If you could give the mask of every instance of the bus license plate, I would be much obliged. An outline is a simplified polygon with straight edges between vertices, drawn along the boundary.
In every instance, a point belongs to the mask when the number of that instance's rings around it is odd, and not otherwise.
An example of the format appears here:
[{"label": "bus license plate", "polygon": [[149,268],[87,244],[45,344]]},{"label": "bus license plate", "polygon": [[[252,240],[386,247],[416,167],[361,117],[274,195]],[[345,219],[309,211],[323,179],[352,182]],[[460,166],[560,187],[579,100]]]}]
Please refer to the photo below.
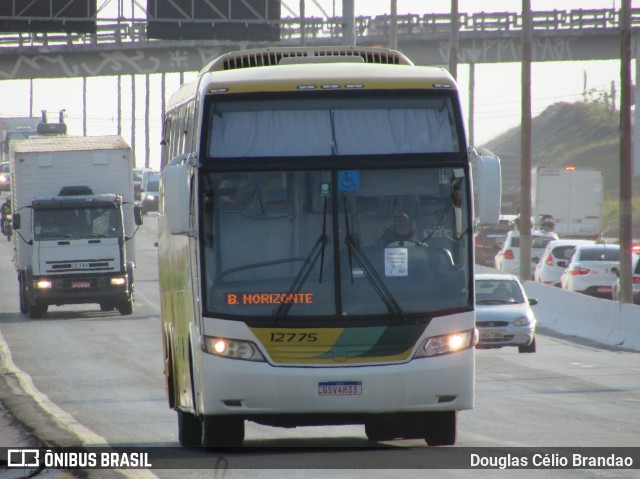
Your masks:
[{"label": "bus license plate", "polygon": [[91,288],[91,283],[88,281],[75,281],[73,282],[72,283],[72,288],[79,289]]},{"label": "bus license plate", "polygon": [[350,381],[348,382],[320,382],[318,386],[318,392],[320,396],[337,396],[362,395],[362,383],[359,381]]}]

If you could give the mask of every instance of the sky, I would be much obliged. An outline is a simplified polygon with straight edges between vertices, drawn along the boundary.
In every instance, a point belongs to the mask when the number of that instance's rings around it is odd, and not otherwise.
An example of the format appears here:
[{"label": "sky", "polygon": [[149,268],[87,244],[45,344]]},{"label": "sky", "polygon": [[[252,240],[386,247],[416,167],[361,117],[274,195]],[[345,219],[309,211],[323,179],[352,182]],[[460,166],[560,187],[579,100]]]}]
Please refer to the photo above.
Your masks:
[{"label": "sky", "polygon": [[[521,111],[520,78],[520,63],[480,64],[475,67],[476,86],[475,91],[474,146],[480,146],[519,124]],[[620,67],[619,61],[592,61],[588,62],[542,62],[532,64],[532,112],[535,117],[553,103],[581,101],[586,78],[587,89],[609,92],[613,81],[619,93]],[[82,79],[33,80],[33,116],[40,116],[40,110],[48,110],[50,121],[57,119],[57,112],[62,109],[66,110],[66,121],[71,135],[83,135]],[[87,135],[117,134],[116,77],[87,78]],[[30,84],[28,80],[0,80],[0,117],[29,116]],[[161,122],[159,76],[152,76],[150,87],[151,104],[149,142],[150,146],[149,167],[159,167]],[[530,0],[532,11],[620,8],[622,0]],[[136,81],[136,166],[145,166],[145,78],[141,76]],[[458,0],[459,13],[483,12],[521,12],[522,0]],[[398,14],[450,13],[450,0],[397,0]],[[342,0],[305,0],[306,16],[341,15]],[[122,79],[122,136],[131,143],[131,79],[127,77]],[[390,13],[390,0],[355,0],[355,15],[375,16]],[[469,72],[467,65],[459,64],[457,79],[466,119],[468,110],[468,94]],[[300,0],[283,0],[282,16],[289,16],[288,9],[298,14]],[[179,85],[179,74],[169,74],[166,79],[167,98]],[[102,0],[98,5],[105,4],[108,16],[110,7],[117,8],[117,0]],[[195,73],[186,73],[185,82],[194,77]],[[504,78],[514,79],[509,82],[495,80]],[[52,90],[62,94],[51,95]],[[633,1],[640,5],[640,0]]]}]

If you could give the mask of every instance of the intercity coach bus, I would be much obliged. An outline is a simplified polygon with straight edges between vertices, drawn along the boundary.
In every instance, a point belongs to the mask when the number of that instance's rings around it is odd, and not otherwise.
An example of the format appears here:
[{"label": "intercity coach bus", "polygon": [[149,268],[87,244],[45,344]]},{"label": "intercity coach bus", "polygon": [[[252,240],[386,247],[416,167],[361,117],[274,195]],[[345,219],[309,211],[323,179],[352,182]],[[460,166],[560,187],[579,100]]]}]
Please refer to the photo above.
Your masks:
[{"label": "intercity coach bus", "polygon": [[[500,197],[499,158],[479,155],[467,147],[457,86],[444,69],[414,66],[401,52],[378,48],[341,47],[259,48],[225,54],[205,67],[193,82],[183,85],[171,98],[164,121],[158,245],[164,363],[169,406],[177,411],[179,440],[183,446],[240,446],[245,439],[245,421],[280,427],[360,424],[371,441],[421,437],[430,446],[455,444],[458,411],[473,408],[475,340],[473,235],[474,217],[485,223],[498,220]],[[482,197],[473,213],[472,163],[476,196]],[[405,220],[404,231],[392,232],[398,218]]]}]

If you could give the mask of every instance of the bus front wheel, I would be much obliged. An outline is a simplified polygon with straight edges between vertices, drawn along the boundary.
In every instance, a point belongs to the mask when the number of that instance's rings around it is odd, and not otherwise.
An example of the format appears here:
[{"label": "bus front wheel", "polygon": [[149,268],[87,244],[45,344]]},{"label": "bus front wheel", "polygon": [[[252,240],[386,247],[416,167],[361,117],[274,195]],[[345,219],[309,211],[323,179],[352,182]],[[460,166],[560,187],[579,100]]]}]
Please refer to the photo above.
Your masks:
[{"label": "bus front wheel", "polygon": [[426,443],[430,446],[443,446],[454,445],[456,441],[457,418],[456,411],[439,411],[437,412],[426,412],[424,419],[424,436]]},{"label": "bus front wheel", "polygon": [[178,416],[178,435],[180,444],[184,447],[198,447],[200,444],[202,433],[202,424],[198,417],[190,413],[178,410],[177,412]]},{"label": "bus front wheel", "polygon": [[210,448],[235,447],[241,446],[244,440],[245,432],[244,421],[241,417],[229,416],[204,416],[202,424],[202,446]]}]

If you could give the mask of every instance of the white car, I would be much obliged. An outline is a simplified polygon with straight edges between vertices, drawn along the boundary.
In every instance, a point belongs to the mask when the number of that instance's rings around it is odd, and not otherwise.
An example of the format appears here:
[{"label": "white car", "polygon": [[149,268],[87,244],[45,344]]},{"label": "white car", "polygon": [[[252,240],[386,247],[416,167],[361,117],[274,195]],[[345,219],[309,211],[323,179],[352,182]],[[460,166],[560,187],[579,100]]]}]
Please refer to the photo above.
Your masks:
[{"label": "white car", "polygon": [[[510,231],[505,238],[503,245],[496,255],[494,261],[494,267],[502,272],[518,275],[520,271],[520,235],[519,231]],[[532,241],[531,250],[531,266],[532,278],[536,265],[541,257],[544,250],[549,242],[558,239],[558,235],[552,232],[532,231],[531,236]]]},{"label": "white car", "polygon": [[141,200],[141,193],[143,180],[143,176],[145,176],[145,173],[152,170],[145,168],[134,168],[133,171],[134,198],[137,201]]},{"label": "white car", "polygon": [[619,265],[620,251],[620,245],[604,244],[577,246],[569,264],[561,276],[561,288],[567,290],[608,299],[612,299],[612,287],[617,279],[615,272]]},{"label": "white car", "polygon": [[[640,254],[634,253],[632,257],[632,265],[631,269],[632,275],[632,280],[633,302],[636,304],[640,304]],[[614,268],[614,273],[617,277],[612,287],[612,299],[615,301],[619,301],[619,297],[620,281],[618,267]]]},{"label": "white car", "polygon": [[549,242],[536,266],[534,273],[534,281],[545,284],[560,287],[560,279],[563,272],[569,263],[569,262],[577,245],[584,245],[595,244],[594,240],[566,239],[561,239]]},{"label": "white car", "polygon": [[475,348],[499,348],[507,346],[517,346],[520,353],[536,353],[536,319],[531,307],[539,302],[535,299],[528,299],[519,279],[513,275],[499,274],[475,274],[476,326],[479,333],[479,341]]}]

